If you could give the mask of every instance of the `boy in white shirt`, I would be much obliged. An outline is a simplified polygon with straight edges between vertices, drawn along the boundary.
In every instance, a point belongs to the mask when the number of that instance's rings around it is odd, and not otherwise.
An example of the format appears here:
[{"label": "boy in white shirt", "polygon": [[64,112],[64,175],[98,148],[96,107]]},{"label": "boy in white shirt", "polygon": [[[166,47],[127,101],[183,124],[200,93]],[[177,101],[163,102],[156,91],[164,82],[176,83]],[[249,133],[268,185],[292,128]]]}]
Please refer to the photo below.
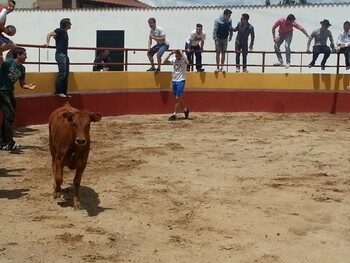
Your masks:
[{"label": "boy in white shirt", "polygon": [[[188,59],[183,54],[182,50],[173,50],[164,60],[163,64],[173,64],[172,83],[173,92],[176,98],[175,109],[174,113],[169,117],[169,121],[175,121],[177,118],[177,113],[182,109],[185,115],[186,120],[189,116],[190,111],[185,105],[182,97],[184,90],[186,78],[186,68],[189,63]],[[175,57],[169,58],[175,53]]]},{"label": "boy in white shirt", "polygon": [[346,70],[350,69],[350,56],[349,58],[350,50],[350,23],[349,21],[345,21],[347,22],[344,22],[343,27],[344,31],[341,32],[338,38],[337,43],[336,51],[344,54],[345,58]]}]

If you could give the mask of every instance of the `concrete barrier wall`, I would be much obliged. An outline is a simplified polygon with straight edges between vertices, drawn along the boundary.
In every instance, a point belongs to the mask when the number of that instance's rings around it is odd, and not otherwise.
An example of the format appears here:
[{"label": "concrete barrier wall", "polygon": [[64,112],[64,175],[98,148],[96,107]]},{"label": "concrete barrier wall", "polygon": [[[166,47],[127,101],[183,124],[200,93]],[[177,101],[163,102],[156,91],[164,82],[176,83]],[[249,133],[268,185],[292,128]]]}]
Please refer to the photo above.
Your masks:
[{"label": "concrete barrier wall", "polygon": [[[188,73],[184,98],[186,102],[193,112],[235,112],[239,111],[252,112],[276,112],[280,113],[303,112],[350,112],[350,94],[343,89],[349,84],[350,76],[341,74],[337,75],[327,74],[272,74],[198,73]],[[101,112],[105,116],[115,116],[129,114],[143,114],[172,113],[175,101],[171,88],[171,72],[163,72],[156,74],[147,72],[143,73],[131,72],[76,72],[71,74],[69,82],[69,91],[73,97],[68,99],[73,106],[82,109]],[[47,123],[50,113],[56,108],[64,104],[66,99],[53,96],[56,73],[27,73],[27,82],[36,82],[38,86],[34,91],[23,90],[16,86],[16,94],[18,103],[16,123],[17,127],[26,125]]]}]

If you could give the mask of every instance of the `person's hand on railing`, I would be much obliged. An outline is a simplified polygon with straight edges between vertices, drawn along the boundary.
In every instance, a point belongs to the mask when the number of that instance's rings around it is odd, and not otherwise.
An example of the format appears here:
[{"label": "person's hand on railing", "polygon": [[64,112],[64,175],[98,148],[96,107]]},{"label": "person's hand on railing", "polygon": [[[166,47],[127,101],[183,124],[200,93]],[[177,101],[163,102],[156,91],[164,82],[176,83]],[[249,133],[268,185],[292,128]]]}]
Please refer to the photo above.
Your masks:
[{"label": "person's hand on railing", "polygon": [[347,46],[343,44],[342,44],[338,45],[337,44],[336,51],[337,52],[341,52],[339,51]]},{"label": "person's hand on railing", "polygon": [[46,43],[46,44],[43,45],[44,48],[46,48],[50,45]]}]

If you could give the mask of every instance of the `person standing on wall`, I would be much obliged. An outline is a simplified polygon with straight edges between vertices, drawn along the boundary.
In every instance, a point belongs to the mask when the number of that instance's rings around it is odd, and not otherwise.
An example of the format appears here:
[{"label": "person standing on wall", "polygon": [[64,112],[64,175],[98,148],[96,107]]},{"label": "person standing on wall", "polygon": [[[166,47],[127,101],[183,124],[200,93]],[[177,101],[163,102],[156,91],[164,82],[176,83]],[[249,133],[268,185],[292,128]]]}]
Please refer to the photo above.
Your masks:
[{"label": "person standing on wall", "polygon": [[[320,53],[324,54],[323,60],[321,62],[321,70],[325,70],[325,66],[326,62],[330,55],[333,49],[334,52],[336,50],[335,49],[333,37],[331,31],[328,29],[331,25],[329,21],[330,20],[325,19],[324,20],[320,22],[321,26],[322,27],[318,29],[313,31],[310,36],[307,43],[307,52],[311,54],[310,47],[310,46],[312,39],[315,39],[315,43],[313,47],[313,58],[311,62],[308,66],[310,68],[315,66],[315,63]],[[330,41],[330,47],[327,46],[327,39],[331,40]]]},{"label": "person standing on wall", "polygon": [[[217,68],[216,68],[215,72],[224,72],[226,71],[222,68],[224,67],[225,59],[228,43],[232,38],[233,33],[232,32],[232,21],[230,17],[231,17],[232,11],[228,9],[225,9],[222,15],[217,19],[216,19],[214,23],[213,38],[215,42],[216,56],[216,64]],[[221,54],[221,58],[220,60],[220,56]]]},{"label": "person standing on wall", "polygon": [[56,90],[55,95],[66,98],[67,97],[71,97],[67,93],[68,86],[69,68],[69,63],[70,63],[68,55],[68,41],[69,39],[67,31],[71,28],[71,22],[69,18],[65,18],[60,21],[60,28],[55,29],[53,32],[48,33],[46,38],[46,42],[45,47],[48,47],[52,36],[56,42],[56,50],[55,57],[58,67],[59,72],[58,73],[56,83]]},{"label": "person standing on wall", "polygon": [[[181,110],[183,110],[186,119],[188,119],[190,113],[190,109],[185,106],[183,99],[183,95],[185,86],[186,78],[186,69],[189,62],[187,58],[183,54],[182,50],[172,51],[164,60],[164,64],[173,64],[172,83],[173,92],[176,98],[175,109],[173,114],[169,117],[169,121],[173,121],[177,120],[177,113]],[[170,58],[174,53],[175,57]]]},{"label": "person standing on wall", "polygon": [[4,36],[3,37],[3,33],[8,34],[6,35],[11,35],[10,29],[9,28],[5,26],[6,22],[6,18],[8,14],[14,11],[16,4],[17,3],[13,0],[7,0],[0,8],[0,53],[4,52],[4,51],[12,49],[16,47],[16,46],[11,40]]},{"label": "person standing on wall", "polygon": [[26,50],[23,48],[17,47],[12,50],[13,58],[7,58],[5,61],[2,55],[0,55],[0,108],[2,112],[3,116],[3,120],[0,131],[0,149],[9,151],[18,150],[22,147],[19,144],[15,142],[13,138],[14,136],[13,125],[15,121],[16,105],[16,100],[14,94],[14,85],[17,80],[19,80],[20,87],[24,89],[28,89],[32,90],[36,88],[36,86],[34,83],[28,84],[25,81],[25,68],[22,64],[26,61],[27,55]]},{"label": "person standing on wall", "polygon": [[[235,51],[240,51],[242,52],[243,64],[243,72],[248,72],[246,66],[247,62],[248,48],[248,39],[250,34],[250,39],[249,50],[252,51],[254,43],[255,37],[254,27],[248,22],[249,18],[249,14],[243,13],[245,14],[242,14],[241,20],[233,30],[235,33],[237,30],[237,34],[235,44]],[[240,52],[236,53],[236,73],[240,72],[240,54],[241,56]]]},{"label": "person standing on wall", "polygon": [[[203,28],[202,24],[198,23],[195,30],[191,32],[185,43],[185,47],[187,58],[191,64],[193,61],[193,52],[196,58],[196,66],[197,72],[203,72],[204,70],[202,67],[202,53],[204,46],[204,42],[206,38],[206,34],[203,30]],[[187,65],[187,71],[190,71],[190,65]]]},{"label": "person standing on wall", "polygon": [[[291,52],[290,45],[292,41],[293,35],[293,27],[294,27],[303,32],[308,39],[310,37],[309,36],[305,29],[299,24],[295,22],[296,18],[293,14],[289,14],[286,18],[281,17],[283,18],[278,19],[272,27],[272,33],[274,44],[275,42],[274,47],[278,60],[279,61],[273,65],[276,66],[283,66],[283,61],[280,51],[281,53],[280,48],[281,44],[285,41],[286,61],[285,67],[287,70],[290,66],[291,58]],[[275,33],[277,26],[278,28],[278,32],[279,34],[277,38]]]},{"label": "person standing on wall", "polygon": [[[148,20],[148,24],[151,30],[150,31],[148,43],[148,50],[147,55],[149,60],[151,64],[151,68],[146,71],[149,71],[160,72],[161,66],[161,58],[163,55],[165,51],[169,49],[169,44],[166,40],[166,35],[164,29],[161,27],[156,25],[156,19],[154,18],[149,18]],[[156,53],[157,55],[157,68],[155,68],[154,60],[153,57]],[[152,41],[155,40],[156,44],[156,45],[152,46]]]},{"label": "person standing on wall", "polygon": [[337,44],[336,51],[340,53],[343,53],[345,57],[345,60],[346,70],[349,70],[350,68],[350,55],[349,57],[350,51],[350,23],[349,21],[345,21],[343,25],[343,30],[339,35],[338,39],[337,40]]}]

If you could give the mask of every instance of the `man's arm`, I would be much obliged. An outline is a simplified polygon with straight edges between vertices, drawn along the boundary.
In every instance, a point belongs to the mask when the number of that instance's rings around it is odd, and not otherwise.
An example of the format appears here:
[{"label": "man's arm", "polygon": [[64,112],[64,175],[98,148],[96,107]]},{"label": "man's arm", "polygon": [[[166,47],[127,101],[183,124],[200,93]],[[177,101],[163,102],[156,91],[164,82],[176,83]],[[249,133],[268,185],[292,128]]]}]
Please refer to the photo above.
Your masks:
[{"label": "man's arm", "polygon": [[249,47],[250,51],[253,50],[253,47],[255,39],[255,32],[253,27],[252,28],[251,33],[251,37],[250,41],[251,39]]},{"label": "man's arm", "polygon": [[214,23],[213,34],[213,38],[216,42],[217,38],[217,33],[218,27],[218,23],[215,19]]},{"label": "man's arm", "polygon": [[233,34],[232,25],[232,20],[229,26],[229,30],[230,28],[229,33],[229,37],[228,41],[231,41],[232,39]]},{"label": "man's arm", "polygon": [[148,50],[150,50],[151,49],[152,41],[151,35],[150,34],[148,41]]},{"label": "man's arm", "polygon": [[310,36],[308,39],[307,44],[307,52],[311,53],[310,48],[311,42],[313,38],[313,37]]},{"label": "man's arm", "polygon": [[169,60],[172,54],[174,54],[174,50],[170,52],[164,60],[163,64],[167,65],[171,64],[171,60],[170,62]]},{"label": "man's arm", "polygon": [[331,32],[329,32],[330,47],[331,48],[334,53],[335,51],[335,46],[333,37]]},{"label": "man's arm", "polygon": [[205,44],[204,40],[201,40],[200,45],[200,49],[203,50],[204,48],[204,42]]},{"label": "man's arm", "polygon": [[179,51],[181,55],[184,60],[184,61],[188,66],[190,63],[186,56],[184,55],[182,50],[179,50]]},{"label": "man's arm", "polygon": [[54,37],[54,39],[57,35],[57,33],[53,31],[53,32],[48,33],[46,39],[46,44],[44,44],[44,47],[48,47],[50,42],[51,37]]},{"label": "man's arm", "polygon": [[21,88],[25,89],[29,89],[32,90],[36,88],[36,84],[34,83],[27,84],[24,80],[20,80],[19,83]]}]

